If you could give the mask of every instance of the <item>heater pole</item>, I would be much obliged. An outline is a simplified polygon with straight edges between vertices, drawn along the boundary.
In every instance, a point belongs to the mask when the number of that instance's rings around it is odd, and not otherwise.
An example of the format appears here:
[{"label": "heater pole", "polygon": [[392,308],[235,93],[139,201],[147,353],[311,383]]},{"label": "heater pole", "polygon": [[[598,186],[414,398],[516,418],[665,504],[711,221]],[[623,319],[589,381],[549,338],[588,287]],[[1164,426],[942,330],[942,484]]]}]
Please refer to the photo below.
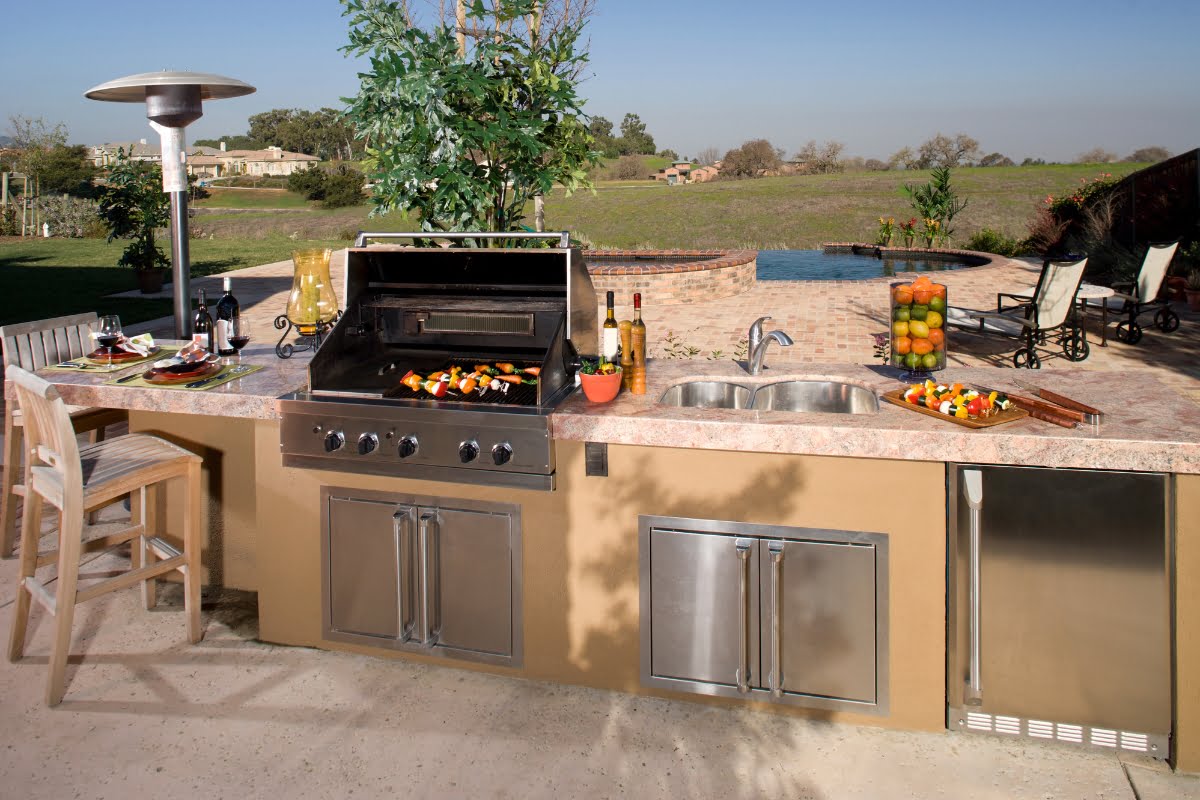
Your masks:
[{"label": "heater pole", "polygon": [[175,338],[181,340],[190,340],[192,336],[192,318],[190,302],[190,263],[187,227],[188,205],[187,190],[170,192],[170,222],[172,243],[171,252],[175,333]]}]

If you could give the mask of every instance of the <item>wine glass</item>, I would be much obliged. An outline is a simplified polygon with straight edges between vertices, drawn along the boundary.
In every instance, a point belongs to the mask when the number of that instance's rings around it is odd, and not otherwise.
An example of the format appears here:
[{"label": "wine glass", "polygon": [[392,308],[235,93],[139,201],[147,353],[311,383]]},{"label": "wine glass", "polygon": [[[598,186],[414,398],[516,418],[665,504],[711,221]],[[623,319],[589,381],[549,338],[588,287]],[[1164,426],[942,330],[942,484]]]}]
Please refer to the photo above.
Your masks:
[{"label": "wine glass", "polygon": [[229,334],[228,339],[230,344],[238,353],[238,361],[241,362],[241,350],[249,343],[251,336],[249,322],[244,318],[239,316],[229,321]]},{"label": "wine glass", "polygon": [[121,324],[118,315],[106,315],[99,317],[94,326],[97,343],[107,357],[111,358],[118,352],[115,346],[121,337]]}]

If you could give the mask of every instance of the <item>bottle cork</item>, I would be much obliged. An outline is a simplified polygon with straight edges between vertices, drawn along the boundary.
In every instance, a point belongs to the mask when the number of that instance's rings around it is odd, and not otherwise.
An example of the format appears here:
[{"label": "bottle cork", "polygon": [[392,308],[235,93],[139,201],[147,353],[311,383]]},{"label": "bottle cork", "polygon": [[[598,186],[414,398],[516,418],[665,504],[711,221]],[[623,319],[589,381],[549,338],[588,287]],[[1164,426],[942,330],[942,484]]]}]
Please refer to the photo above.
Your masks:
[{"label": "bottle cork", "polygon": [[621,345],[620,364],[622,371],[622,385],[624,389],[631,390],[634,363],[632,356],[632,346],[631,342],[632,322],[628,320],[621,320],[618,324]]}]

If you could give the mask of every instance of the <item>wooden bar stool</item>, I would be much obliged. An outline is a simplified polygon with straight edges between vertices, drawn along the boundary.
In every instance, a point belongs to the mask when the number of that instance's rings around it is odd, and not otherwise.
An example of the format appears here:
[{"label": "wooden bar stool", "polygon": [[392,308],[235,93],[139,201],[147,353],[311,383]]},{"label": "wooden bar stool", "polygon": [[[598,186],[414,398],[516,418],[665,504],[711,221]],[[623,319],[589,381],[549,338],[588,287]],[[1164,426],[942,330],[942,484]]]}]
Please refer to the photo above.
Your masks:
[{"label": "wooden bar stool", "polygon": [[[31,371],[85,355],[94,348],[89,335],[91,324],[97,320],[96,312],[91,312],[4,326],[0,326],[0,339],[3,343],[3,361],[6,369],[15,366]],[[3,483],[0,496],[0,557],[10,556],[17,537],[16,512],[17,498],[24,496],[24,482],[18,479],[21,469],[23,418],[18,409],[13,408],[5,407],[5,443]],[[127,411],[116,409],[68,406],[73,426],[77,432],[89,432],[90,442],[103,441],[106,427],[128,420]]]},{"label": "wooden bar stool", "polygon": [[[151,434],[133,434],[79,448],[66,405],[52,384],[18,367],[9,367],[6,378],[14,383],[19,404],[24,414],[28,485],[22,524],[18,582],[9,650],[10,661],[22,658],[31,600],[36,598],[56,619],[46,696],[47,705],[58,705],[65,691],[64,679],[75,605],[106,593],[142,582],[144,603],[148,608],[154,605],[154,578],[176,569],[183,574],[187,636],[193,644],[203,637],[200,618],[200,525],[201,457]],[[183,552],[146,529],[148,506],[147,490],[156,484],[176,478],[185,480],[182,541]],[[142,521],[84,543],[84,536],[92,526],[84,522],[87,513],[138,491]],[[82,588],[78,587],[80,555],[109,548],[132,541],[131,569]],[[58,550],[39,554],[38,549],[43,504],[41,500],[59,510]],[[57,562],[56,582],[51,589],[34,575],[39,566]]]}]

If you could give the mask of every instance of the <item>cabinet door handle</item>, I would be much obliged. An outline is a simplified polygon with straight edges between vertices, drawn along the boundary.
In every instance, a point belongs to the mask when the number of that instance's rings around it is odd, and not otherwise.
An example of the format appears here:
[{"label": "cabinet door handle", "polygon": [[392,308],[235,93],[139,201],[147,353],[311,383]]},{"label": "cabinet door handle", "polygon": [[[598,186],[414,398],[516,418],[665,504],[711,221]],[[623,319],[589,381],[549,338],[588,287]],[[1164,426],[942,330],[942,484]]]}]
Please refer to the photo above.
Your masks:
[{"label": "cabinet door handle", "polygon": [[749,633],[750,551],[753,545],[753,539],[737,539],[735,543],[736,553],[741,562],[739,573],[739,610],[741,641],[740,665],[735,674],[737,691],[744,694],[750,691],[750,637]]},{"label": "cabinet door handle", "polygon": [[969,604],[969,671],[965,701],[970,706],[982,705],[981,668],[981,556],[983,485],[981,471],[976,469],[962,470],[963,490],[969,510],[968,535],[969,577],[968,582]]},{"label": "cabinet door handle", "polygon": [[414,618],[415,594],[412,549],[413,545],[415,508],[406,506],[398,509],[393,516],[393,531],[397,557],[397,576],[400,623],[400,641],[405,642],[411,640],[416,622]]},{"label": "cabinet door handle", "polygon": [[436,643],[438,632],[438,615],[439,587],[437,583],[436,547],[437,517],[435,512],[421,513],[419,521],[419,532],[418,543],[421,598],[417,632],[420,643],[426,646],[432,646]]},{"label": "cabinet door handle", "polygon": [[772,696],[778,698],[782,696],[782,629],[781,624],[782,602],[782,562],[784,558],[784,542],[769,542],[768,551],[771,563],[771,643],[770,647],[771,659],[771,670],[769,678],[769,686]]}]

